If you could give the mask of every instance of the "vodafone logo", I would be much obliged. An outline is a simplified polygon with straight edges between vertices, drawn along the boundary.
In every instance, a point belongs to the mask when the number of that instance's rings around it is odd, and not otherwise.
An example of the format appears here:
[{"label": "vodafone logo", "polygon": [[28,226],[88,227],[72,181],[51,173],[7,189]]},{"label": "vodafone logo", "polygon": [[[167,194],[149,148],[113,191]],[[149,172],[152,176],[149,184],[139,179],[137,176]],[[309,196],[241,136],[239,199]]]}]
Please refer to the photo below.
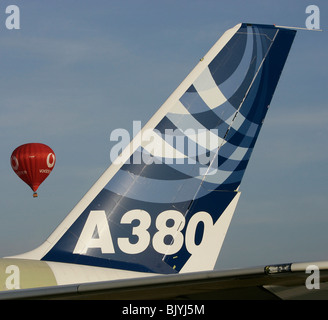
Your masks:
[{"label": "vodafone logo", "polygon": [[53,168],[56,159],[54,154],[53,153],[49,153],[47,157],[46,161],[48,168]]},{"label": "vodafone logo", "polygon": [[16,157],[14,156],[12,156],[11,159],[11,165],[13,169],[14,170],[16,171],[18,169],[19,165],[19,163]]}]

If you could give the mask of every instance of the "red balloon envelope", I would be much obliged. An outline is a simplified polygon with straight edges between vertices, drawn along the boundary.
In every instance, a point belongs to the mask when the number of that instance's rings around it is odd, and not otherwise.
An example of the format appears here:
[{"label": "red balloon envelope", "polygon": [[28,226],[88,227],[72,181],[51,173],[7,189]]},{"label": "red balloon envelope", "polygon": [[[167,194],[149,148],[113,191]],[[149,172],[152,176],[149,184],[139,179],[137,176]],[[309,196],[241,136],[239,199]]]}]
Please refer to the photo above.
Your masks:
[{"label": "red balloon envelope", "polygon": [[29,143],[20,146],[14,150],[11,156],[11,166],[14,171],[23,181],[29,185],[34,192],[33,197],[38,197],[36,192],[41,183],[46,179],[54,167],[56,159],[54,151],[48,146],[44,144],[38,143]]}]

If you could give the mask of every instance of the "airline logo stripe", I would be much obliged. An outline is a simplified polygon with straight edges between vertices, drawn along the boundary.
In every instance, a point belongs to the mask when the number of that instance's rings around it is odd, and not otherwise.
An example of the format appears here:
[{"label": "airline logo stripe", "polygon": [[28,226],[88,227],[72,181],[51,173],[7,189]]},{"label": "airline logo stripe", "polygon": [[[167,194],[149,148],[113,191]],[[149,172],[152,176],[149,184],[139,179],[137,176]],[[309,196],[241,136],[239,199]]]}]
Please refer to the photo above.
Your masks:
[{"label": "airline logo stripe", "polygon": [[[114,184],[115,179],[129,180],[129,174],[133,173],[132,180],[138,179],[138,184],[143,184],[145,188],[160,193],[155,198],[162,203],[172,202],[172,194],[177,194],[176,201],[184,201],[193,199],[194,193],[201,181],[206,191],[197,193],[196,198],[202,196],[211,190],[236,190],[240,183],[262,124],[263,118],[258,117],[259,112],[264,117],[268,106],[263,104],[265,100],[261,95],[263,76],[263,62],[274,40],[278,30],[253,26],[247,26],[243,24],[240,28],[182,96],[173,104],[171,109],[154,129],[153,144],[143,143],[136,153],[146,154],[151,161],[147,164],[143,163],[137,164],[132,162],[132,158],[122,166],[114,180],[107,185],[106,189],[143,201],[149,201],[151,197],[147,192],[134,191],[126,195],[125,184]],[[185,181],[184,185],[189,184],[189,188],[184,188],[183,192],[177,192],[177,188],[181,189],[181,180]],[[154,145],[162,147],[154,149]],[[155,175],[154,172],[162,172]]]}]

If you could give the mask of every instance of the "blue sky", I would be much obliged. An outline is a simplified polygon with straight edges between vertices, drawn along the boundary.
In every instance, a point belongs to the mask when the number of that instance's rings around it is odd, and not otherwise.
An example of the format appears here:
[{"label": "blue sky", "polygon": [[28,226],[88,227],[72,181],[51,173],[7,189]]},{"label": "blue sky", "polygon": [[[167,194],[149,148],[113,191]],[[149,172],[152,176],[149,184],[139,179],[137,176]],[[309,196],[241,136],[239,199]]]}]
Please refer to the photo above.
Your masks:
[{"label": "blue sky", "polygon": [[[297,261],[328,259],[326,247],[328,240],[327,184],[328,176],[327,169],[328,151],[326,137],[328,133],[328,112],[326,99],[328,63],[327,19],[328,7],[327,1],[279,0],[233,0],[227,1],[197,0],[126,0],[122,1],[88,0],[72,1],[9,0],[0,2],[0,115],[0,171],[1,177],[0,256],[18,254],[35,248],[45,240],[110,164],[110,150],[114,143],[110,141],[110,133],[118,127],[131,131],[133,120],[147,121],[225,30],[241,22],[261,23],[305,27],[305,8],[312,3],[319,7],[321,32],[299,31],[297,35],[247,170],[240,188],[242,195],[221,253],[217,268],[221,269]],[[52,173],[39,189],[39,198],[33,199],[31,190],[15,175],[10,166],[10,155],[17,146],[29,142],[43,142],[56,152],[57,162]],[[6,30],[6,7],[13,4],[20,7],[21,30]]]}]

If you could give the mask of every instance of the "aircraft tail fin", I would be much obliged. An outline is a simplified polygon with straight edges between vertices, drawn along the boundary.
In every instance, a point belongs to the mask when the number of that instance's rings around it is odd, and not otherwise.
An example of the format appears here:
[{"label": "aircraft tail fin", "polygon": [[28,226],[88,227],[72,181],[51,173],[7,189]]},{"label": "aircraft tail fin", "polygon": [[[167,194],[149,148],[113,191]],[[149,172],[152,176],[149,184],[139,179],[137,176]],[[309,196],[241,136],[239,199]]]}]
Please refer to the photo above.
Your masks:
[{"label": "aircraft tail fin", "polygon": [[238,190],[295,35],[295,31],[273,26],[242,23],[227,31],[210,50],[100,178],[43,245],[26,256],[48,261],[54,261],[158,273],[170,273],[209,270],[213,269],[240,195]]}]

